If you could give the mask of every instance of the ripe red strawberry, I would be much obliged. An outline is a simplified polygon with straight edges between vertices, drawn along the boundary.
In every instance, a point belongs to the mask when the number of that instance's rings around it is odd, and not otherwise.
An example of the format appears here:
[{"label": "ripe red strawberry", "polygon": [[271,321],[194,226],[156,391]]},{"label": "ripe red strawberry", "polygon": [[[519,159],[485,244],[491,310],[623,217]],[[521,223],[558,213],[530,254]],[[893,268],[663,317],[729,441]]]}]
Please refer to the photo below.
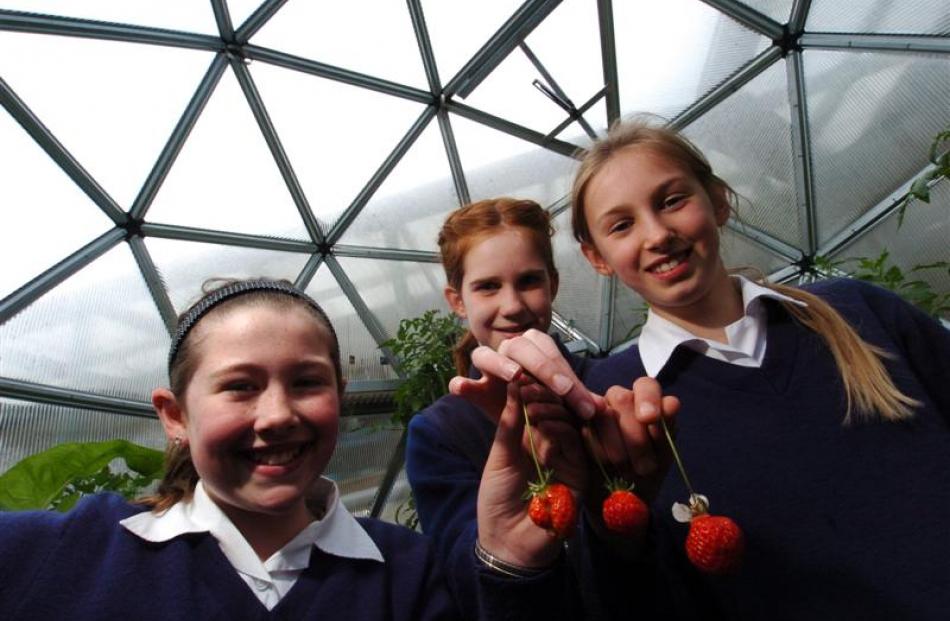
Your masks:
[{"label": "ripe red strawberry", "polygon": [[636,535],[643,532],[649,521],[649,508],[621,479],[608,483],[609,496],[604,500],[602,507],[602,518],[607,528],[612,532],[629,536]]},{"label": "ripe red strawberry", "polygon": [[553,536],[564,539],[569,537],[573,534],[577,518],[577,512],[575,500],[569,488],[562,483],[548,483],[545,479],[538,483],[533,483],[529,485],[530,500],[528,512],[529,516],[536,525],[549,531]]},{"label": "ripe red strawberry", "polygon": [[701,571],[712,574],[725,574],[737,570],[741,563],[745,545],[743,533],[736,523],[728,517],[710,515],[706,513],[698,513],[692,517],[685,547],[688,558]]}]

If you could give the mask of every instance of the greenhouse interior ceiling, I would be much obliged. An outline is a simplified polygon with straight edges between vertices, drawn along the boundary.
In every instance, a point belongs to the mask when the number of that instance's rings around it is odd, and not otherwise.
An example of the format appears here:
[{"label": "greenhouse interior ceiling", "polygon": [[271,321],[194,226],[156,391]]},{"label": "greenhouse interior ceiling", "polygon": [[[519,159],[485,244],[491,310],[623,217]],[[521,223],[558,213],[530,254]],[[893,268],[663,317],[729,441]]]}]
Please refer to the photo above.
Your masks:
[{"label": "greenhouse interior ceiling", "polygon": [[[696,143],[743,199],[723,235],[727,263],[756,268],[774,281],[798,282],[884,256],[902,271],[950,260],[950,182],[932,179],[928,200],[903,200],[933,168],[931,144],[950,124],[950,4],[943,0],[670,0],[663,2],[623,0],[423,0],[319,3],[306,0],[213,0],[209,2],[1,0],[0,10],[0,139],[3,269],[0,273],[0,472],[30,454],[63,442],[122,438],[159,449],[165,440],[148,398],[153,387],[167,383],[165,361],[177,315],[195,299],[208,278],[261,276],[290,279],[323,305],[340,335],[348,391],[341,443],[330,469],[352,510],[384,514],[403,498],[402,430],[389,424],[392,391],[400,380],[400,363],[382,343],[395,334],[400,320],[445,307],[436,236],[445,215],[465,203],[495,196],[530,197],[554,215],[556,261],[561,275],[553,325],[572,349],[604,354],[634,337],[644,303],[587,265],[570,233],[569,189],[580,152],[616,120],[644,111],[661,117]],[[947,269],[914,271],[937,291],[950,291]]]}]

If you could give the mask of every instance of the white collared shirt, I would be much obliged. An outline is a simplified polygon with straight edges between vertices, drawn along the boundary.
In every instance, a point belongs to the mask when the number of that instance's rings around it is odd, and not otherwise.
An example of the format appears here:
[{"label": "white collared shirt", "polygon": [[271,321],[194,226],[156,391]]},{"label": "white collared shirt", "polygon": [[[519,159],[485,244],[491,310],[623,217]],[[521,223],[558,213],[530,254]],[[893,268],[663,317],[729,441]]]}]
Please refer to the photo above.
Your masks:
[{"label": "white collared shirt", "polygon": [[682,345],[711,358],[745,367],[760,367],[765,356],[767,335],[766,326],[766,311],[760,298],[766,297],[804,306],[804,303],[758,284],[741,275],[737,275],[743,300],[744,316],[725,327],[728,344],[699,337],[669,320],[653,312],[649,312],[638,341],[639,352],[647,374],[654,378],[667,363],[678,345]]},{"label": "white collared shirt", "polygon": [[217,541],[224,555],[257,597],[268,610],[272,610],[288,592],[309,564],[312,545],[335,556],[385,562],[381,552],[367,533],[341,503],[337,486],[331,479],[321,477],[310,492],[312,501],[327,507],[322,519],[313,521],[294,538],[265,561],[261,561],[244,536],[210,497],[199,480],[190,500],[177,503],[163,513],[144,512],[120,521],[121,525],[139,537],[151,542],[163,542],[187,533],[209,532]]}]

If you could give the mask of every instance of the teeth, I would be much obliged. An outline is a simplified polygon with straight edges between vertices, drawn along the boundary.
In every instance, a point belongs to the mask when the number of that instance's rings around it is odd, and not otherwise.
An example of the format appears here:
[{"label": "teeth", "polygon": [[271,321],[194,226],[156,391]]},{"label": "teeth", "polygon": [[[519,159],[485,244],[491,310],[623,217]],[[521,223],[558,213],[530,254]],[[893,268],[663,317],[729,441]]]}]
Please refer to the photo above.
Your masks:
[{"label": "teeth", "polygon": [[675,258],[665,262],[654,268],[654,271],[658,273],[664,273],[670,271],[682,262],[678,259]]},{"label": "teeth", "polygon": [[295,449],[276,452],[271,451],[267,452],[255,451],[251,451],[251,460],[258,464],[267,465],[284,465],[291,462],[302,453],[304,447],[301,446]]}]

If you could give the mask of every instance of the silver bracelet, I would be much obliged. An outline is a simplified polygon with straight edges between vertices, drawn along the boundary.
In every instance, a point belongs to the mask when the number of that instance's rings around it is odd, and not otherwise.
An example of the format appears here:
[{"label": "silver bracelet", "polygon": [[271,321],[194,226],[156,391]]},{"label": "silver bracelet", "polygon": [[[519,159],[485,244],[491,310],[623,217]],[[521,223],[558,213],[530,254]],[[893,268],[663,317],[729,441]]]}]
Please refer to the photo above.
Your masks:
[{"label": "silver bracelet", "polygon": [[495,572],[504,575],[514,578],[525,578],[534,577],[546,571],[549,568],[534,568],[517,565],[501,560],[483,548],[478,540],[476,540],[474,549],[476,557],[485,566]]}]

